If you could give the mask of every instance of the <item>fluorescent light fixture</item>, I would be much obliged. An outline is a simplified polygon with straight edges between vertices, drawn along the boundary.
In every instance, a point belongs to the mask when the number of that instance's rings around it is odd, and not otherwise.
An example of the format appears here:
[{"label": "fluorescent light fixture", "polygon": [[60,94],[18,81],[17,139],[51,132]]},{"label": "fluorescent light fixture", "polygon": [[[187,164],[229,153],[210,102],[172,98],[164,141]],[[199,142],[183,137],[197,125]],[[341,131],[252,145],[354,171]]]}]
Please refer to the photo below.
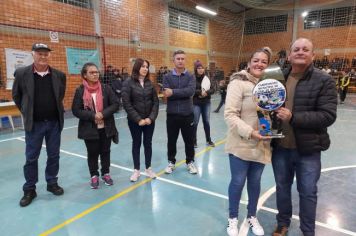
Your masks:
[{"label": "fluorescent light fixture", "polygon": [[209,14],[211,15],[215,15],[214,16],[218,14],[214,11],[205,7],[197,5],[196,8],[196,9]]},{"label": "fluorescent light fixture", "polygon": [[302,14],[302,17],[306,17],[308,14],[307,10],[306,12],[305,10]]}]

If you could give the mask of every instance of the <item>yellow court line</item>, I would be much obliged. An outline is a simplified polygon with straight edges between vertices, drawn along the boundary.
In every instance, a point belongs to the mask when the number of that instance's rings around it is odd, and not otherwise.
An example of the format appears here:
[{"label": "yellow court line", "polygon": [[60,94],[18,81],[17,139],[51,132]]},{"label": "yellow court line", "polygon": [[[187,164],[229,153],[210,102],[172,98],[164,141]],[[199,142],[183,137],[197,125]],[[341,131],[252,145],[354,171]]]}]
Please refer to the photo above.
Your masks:
[{"label": "yellow court line", "polygon": [[[46,236],[51,234],[79,219],[98,209],[103,206],[123,196],[141,186],[153,180],[150,178],[146,178],[146,179],[139,182],[114,195],[111,197],[91,207],[86,210],[67,220],[61,223],[42,233],[38,235],[41,236]],[[194,155],[197,157],[208,151],[209,151],[214,147],[207,147]],[[186,162],[185,161],[185,160],[182,160],[177,163],[176,164],[176,168]],[[226,141],[224,140],[226,139],[218,141],[215,145],[217,146],[222,144]],[[156,176],[160,176],[165,173],[163,169]]]}]

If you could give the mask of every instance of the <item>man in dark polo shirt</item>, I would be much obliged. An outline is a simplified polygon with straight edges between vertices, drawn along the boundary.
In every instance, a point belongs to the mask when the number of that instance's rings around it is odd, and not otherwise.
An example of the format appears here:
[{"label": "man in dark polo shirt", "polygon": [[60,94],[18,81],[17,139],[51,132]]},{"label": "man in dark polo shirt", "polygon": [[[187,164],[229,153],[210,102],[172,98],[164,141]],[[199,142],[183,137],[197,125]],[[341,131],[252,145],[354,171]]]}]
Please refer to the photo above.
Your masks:
[{"label": "man in dark polo shirt", "polygon": [[63,116],[64,111],[63,102],[66,86],[66,78],[65,74],[49,66],[48,62],[51,50],[45,43],[35,43],[32,47],[32,51],[34,62],[32,65],[20,68],[15,71],[15,79],[12,90],[13,99],[22,114],[24,121],[26,148],[25,154],[26,156],[26,162],[24,166],[24,174],[26,182],[23,186],[24,195],[20,201],[22,207],[29,205],[36,196],[36,184],[38,181],[38,161],[44,137],[46,142],[47,162],[45,173],[45,177],[47,182],[47,190],[55,195],[62,195],[64,192],[57,182],[57,177],[59,170],[59,156],[61,132],[63,128],[64,117]]}]

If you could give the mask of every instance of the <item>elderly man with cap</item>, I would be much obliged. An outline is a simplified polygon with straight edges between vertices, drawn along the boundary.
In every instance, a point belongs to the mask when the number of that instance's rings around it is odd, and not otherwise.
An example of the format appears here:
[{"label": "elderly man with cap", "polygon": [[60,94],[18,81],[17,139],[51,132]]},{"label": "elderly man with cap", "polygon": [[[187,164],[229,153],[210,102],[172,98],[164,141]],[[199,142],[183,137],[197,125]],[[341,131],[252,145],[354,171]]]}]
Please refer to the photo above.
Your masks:
[{"label": "elderly man with cap", "polygon": [[26,148],[25,154],[26,158],[26,162],[24,166],[24,176],[26,181],[23,187],[24,195],[20,201],[20,206],[24,207],[30,204],[36,196],[36,184],[38,181],[38,160],[44,138],[46,142],[47,162],[45,173],[45,177],[47,182],[47,190],[55,195],[62,195],[65,191],[58,185],[59,159],[61,132],[63,127],[64,119],[63,115],[64,111],[63,102],[66,86],[66,77],[64,73],[54,68],[50,67],[48,63],[51,49],[45,43],[35,43],[32,47],[32,52],[34,63],[26,67],[18,68],[15,72],[15,80],[13,86],[12,93],[13,99],[22,114],[24,121]]}]

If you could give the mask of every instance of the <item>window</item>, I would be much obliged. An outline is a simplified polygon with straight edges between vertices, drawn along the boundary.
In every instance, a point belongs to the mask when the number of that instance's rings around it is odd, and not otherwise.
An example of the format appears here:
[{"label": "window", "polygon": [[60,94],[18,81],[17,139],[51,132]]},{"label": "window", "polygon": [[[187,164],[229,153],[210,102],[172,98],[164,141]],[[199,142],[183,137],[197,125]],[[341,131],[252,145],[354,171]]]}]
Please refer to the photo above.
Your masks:
[{"label": "window", "polygon": [[306,27],[310,29],[313,28],[320,28],[318,27],[320,16],[320,11],[314,11],[310,12],[304,22],[304,27],[306,30]]},{"label": "window", "polygon": [[179,29],[192,32],[195,33],[201,34],[205,34],[205,28],[206,20],[203,18],[199,16],[171,7],[169,7],[169,26],[173,28]]},{"label": "window", "polygon": [[304,21],[304,29],[323,28],[330,27],[345,26],[356,23],[356,7],[342,7],[340,8],[326,9],[313,11],[308,14]]},{"label": "window", "polygon": [[55,0],[53,1],[61,2],[63,3],[72,5],[80,7],[85,8],[91,9],[92,7],[91,0]]},{"label": "window", "polygon": [[322,10],[320,13],[320,28],[332,27],[333,25],[333,21],[334,21],[333,17],[334,13],[334,9],[325,9],[327,10]]},{"label": "window", "polygon": [[342,8],[336,8],[335,10],[335,14],[334,19],[335,17],[335,26],[343,26],[348,25],[350,24],[351,12],[351,8],[349,7],[344,7]]},{"label": "window", "polygon": [[274,16],[258,18],[250,19],[245,21],[245,25],[244,34],[248,35],[253,34],[257,34],[270,33],[287,31],[287,27],[288,15],[277,15],[279,16]]}]

